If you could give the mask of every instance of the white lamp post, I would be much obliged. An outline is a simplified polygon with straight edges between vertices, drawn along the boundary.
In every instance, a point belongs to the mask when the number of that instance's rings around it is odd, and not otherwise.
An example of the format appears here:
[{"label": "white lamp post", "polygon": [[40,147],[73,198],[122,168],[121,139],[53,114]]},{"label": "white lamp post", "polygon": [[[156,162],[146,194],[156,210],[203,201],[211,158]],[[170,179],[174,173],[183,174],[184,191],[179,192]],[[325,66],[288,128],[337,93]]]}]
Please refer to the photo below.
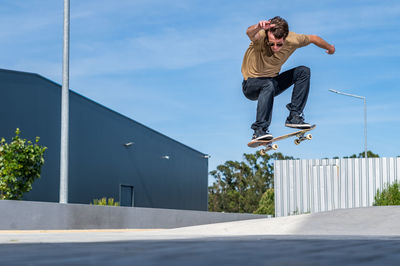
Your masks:
[{"label": "white lamp post", "polygon": [[60,182],[59,203],[68,203],[68,160],[69,126],[69,39],[70,13],[69,9],[70,5],[69,0],[64,0],[64,32],[63,55],[63,74],[62,93],[61,120],[61,138],[60,161]]},{"label": "white lamp post", "polygon": [[338,90],[329,89],[329,91],[342,95],[353,97],[361,99],[363,99],[364,103],[364,129],[365,147],[365,158],[369,158],[367,156],[367,116],[366,101],[366,97],[362,96],[355,95],[341,92],[337,91]]}]

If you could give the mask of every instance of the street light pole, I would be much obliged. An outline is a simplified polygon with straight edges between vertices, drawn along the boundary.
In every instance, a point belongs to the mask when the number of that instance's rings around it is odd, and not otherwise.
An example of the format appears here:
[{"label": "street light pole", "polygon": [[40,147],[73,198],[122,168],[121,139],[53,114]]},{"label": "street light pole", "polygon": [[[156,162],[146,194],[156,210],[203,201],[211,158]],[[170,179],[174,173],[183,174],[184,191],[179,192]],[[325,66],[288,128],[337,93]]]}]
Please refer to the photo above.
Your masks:
[{"label": "street light pole", "polygon": [[69,138],[69,48],[70,14],[70,4],[69,0],[64,0],[64,32],[63,55],[63,71],[62,96],[61,103],[62,101],[61,112],[61,138],[60,161],[60,182],[59,203],[68,203],[68,150],[69,146],[68,142]]},{"label": "street light pole", "polygon": [[364,129],[365,147],[365,158],[368,158],[367,153],[367,114],[366,101],[366,97],[362,96],[355,95],[341,92],[337,91],[338,90],[329,89],[331,92],[343,95],[357,98],[362,99],[363,99],[364,105]]}]

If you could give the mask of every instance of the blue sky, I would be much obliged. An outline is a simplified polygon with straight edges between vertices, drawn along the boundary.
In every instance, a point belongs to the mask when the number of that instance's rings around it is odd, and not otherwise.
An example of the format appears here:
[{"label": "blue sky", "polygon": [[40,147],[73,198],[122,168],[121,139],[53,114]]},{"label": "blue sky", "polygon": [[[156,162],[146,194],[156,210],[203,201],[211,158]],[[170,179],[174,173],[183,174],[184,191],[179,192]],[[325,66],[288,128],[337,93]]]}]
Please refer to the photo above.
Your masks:
[{"label": "blue sky", "polygon": [[[209,166],[210,171],[227,160],[242,160],[242,154],[255,152],[246,145],[252,134],[250,127],[255,118],[256,103],[246,99],[241,92],[242,77],[240,72],[243,55],[249,44],[245,30],[260,20],[278,15],[287,19],[291,30],[299,33],[319,35],[336,46],[336,54],[328,55],[321,49],[312,45],[297,50],[283,67],[283,71],[299,65],[310,66],[312,75],[310,96],[305,111],[306,121],[317,124],[312,141],[295,146],[291,139],[279,142],[281,153],[305,159],[350,155],[364,150],[363,100],[332,94],[328,88],[367,97],[368,129],[368,149],[385,157],[400,156],[398,136],[400,129],[400,78],[399,74],[400,66],[400,2],[395,0],[383,1],[355,0],[339,1],[253,1],[135,0],[71,0],[71,17],[70,86],[72,90],[200,151],[211,155]],[[2,0],[0,7],[0,68],[38,73],[60,84],[62,79],[63,0]],[[291,88],[275,99],[271,133],[276,136],[291,132],[284,124],[287,113],[285,106],[290,100]]]}]

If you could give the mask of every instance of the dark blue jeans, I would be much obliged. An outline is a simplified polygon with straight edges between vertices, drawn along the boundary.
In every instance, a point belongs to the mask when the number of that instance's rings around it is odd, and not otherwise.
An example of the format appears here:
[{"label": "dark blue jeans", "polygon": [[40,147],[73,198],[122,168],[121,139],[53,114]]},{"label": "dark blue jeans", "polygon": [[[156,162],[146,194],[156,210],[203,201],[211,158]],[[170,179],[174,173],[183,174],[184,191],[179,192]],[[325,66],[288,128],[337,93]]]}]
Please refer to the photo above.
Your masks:
[{"label": "dark blue jeans", "polygon": [[249,78],[242,83],[242,89],[245,96],[251,100],[258,100],[256,120],[251,127],[254,130],[261,130],[268,131],[271,121],[274,97],[280,94],[294,84],[291,101],[287,106],[290,112],[301,114],[305,107],[309,93],[310,83],[310,69],[304,66],[300,66],[284,72],[273,78]]}]

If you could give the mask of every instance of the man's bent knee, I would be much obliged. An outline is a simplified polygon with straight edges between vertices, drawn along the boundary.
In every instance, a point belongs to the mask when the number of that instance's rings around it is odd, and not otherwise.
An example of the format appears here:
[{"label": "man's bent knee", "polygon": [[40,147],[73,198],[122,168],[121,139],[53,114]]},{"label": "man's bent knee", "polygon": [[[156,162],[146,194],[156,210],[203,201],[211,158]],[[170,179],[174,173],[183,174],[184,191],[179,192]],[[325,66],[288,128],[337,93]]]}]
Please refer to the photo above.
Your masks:
[{"label": "man's bent knee", "polygon": [[300,75],[310,77],[311,73],[311,71],[309,67],[305,66],[300,66],[296,68],[296,72]]}]

